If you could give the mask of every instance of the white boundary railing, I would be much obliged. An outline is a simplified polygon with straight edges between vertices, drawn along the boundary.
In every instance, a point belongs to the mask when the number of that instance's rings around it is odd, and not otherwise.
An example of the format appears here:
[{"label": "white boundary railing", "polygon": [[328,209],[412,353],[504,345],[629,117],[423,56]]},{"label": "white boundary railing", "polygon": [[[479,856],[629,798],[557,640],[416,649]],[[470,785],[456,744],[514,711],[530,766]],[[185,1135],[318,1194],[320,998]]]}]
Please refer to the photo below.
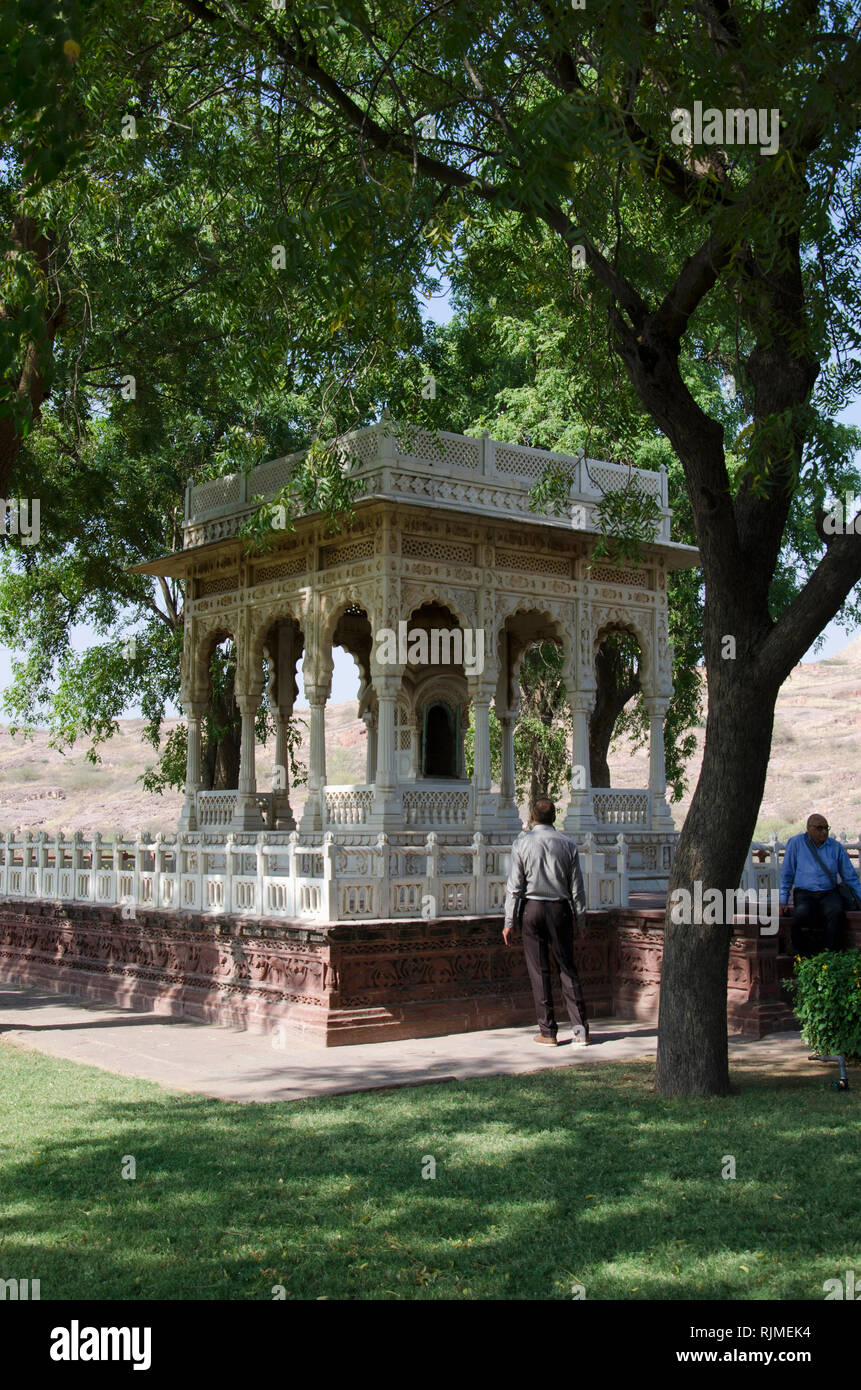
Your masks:
[{"label": "white boundary railing", "polygon": [[371,787],[348,785],[341,786],[327,785],[324,791],[326,825],[358,825],[365,824],[372,809],[375,790]]},{"label": "white boundary railing", "polygon": [[[120,908],[124,916],[134,917],[136,909],[218,913],[326,922],[417,917],[431,918],[504,912],[511,839],[453,829],[446,832],[337,836],[331,832],[305,843],[298,831],[220,834],[201,832],[105,839],[100,834],[49,835],[29,830],[0,834],[0,899],[67,902]],[[588,909],[623,907],[628,904],[630,842],[621,830],[612,844],[600,843],[590,831],[579,849]],[[786,843],[773,839],[752,844],[739,887],[759,893],[778,889]],[[840,838],[856,869],[861,863],[861,839]]]},{"label": "white boundary railing", "polygon": [[[199,827],[205,830],[228,830],[233,818],[239,794],[237,790],[204,791],[199,790],[196,794],[196,803]],[[267,825],[271,822],[273,793],[257,793],[254,798]]]},{"label": "white boundary railing", "polygon": [[[378,835],[346,839],[328,832],[318,842],[303,842],[298,831],[212,834],[200,832],[104,839],[100,834],[48,835],[30,830],[0,836],[0,899],[65,902],[120,908],[123,916],[133,918],[138,910],[215,913],[324,922],[349,920],[479,915],[504,912],[511,842],[477,832]],[[619,907],[627,904],[627,847],[620,832],[609,856],[588,834],[579,852],[589,908]],[[604,866],[608,856],[615,860],[612,869]]]}]

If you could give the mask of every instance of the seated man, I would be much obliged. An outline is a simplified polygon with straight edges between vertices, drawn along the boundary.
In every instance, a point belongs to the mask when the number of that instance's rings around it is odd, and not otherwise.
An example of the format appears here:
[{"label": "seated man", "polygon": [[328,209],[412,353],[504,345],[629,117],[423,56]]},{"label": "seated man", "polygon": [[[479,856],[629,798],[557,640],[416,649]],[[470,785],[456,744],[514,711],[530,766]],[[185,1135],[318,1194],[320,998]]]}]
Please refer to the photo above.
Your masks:
[{"label": "seated man", "polygon": [[829,826],[824,816],[815,812],[807,821],[807,832],[793,837],[788,841],[782,868],[780,894],[781,912],[788,911],[788,895],[794,884],[794,911],[791,929],[793,954],[804,956],[818,954],[824,948],[830,950],[841,950],[841,936],[845,921],[845,907],[837,886],[839,879],[846,883],[861,898],[861,883],[844,847],[828,835]]}]

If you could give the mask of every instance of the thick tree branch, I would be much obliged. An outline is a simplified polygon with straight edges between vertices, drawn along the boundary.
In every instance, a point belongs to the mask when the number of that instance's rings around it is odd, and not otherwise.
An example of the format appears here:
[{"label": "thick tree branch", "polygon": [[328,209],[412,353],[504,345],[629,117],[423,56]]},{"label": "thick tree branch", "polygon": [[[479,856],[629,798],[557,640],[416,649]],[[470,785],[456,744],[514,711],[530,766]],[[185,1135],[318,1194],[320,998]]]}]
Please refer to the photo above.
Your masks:
[{"label": "thick tree branch", "polygon": [[158,576],[159,583],[170,621],[171,626],[176,629],[178,625],[178,619],[176,609],[166,581],[163,576]]},{"label": "thick tree branch", "polygon": [[782,683],[842,605],[855,585],[861,580],[861,534],[836,535],[822,559],[804,587],[774,625],[760,647],[756,662],[770,680]]},{"label": "thick tree branch", "polygon": [[144,600],[145,606],[159,618],[164,623],[168,626],[171,631],[175,631],[177,626],[175,622],[171,621],[171,616],[162,610],[151,596],[147,596]]},{"label": "thick tree branch", "polygon": [[728,243],[714,234],[684,263],[675,282],[652,318],[655,329],[666,335],[669,341],[678,345],[687,328],[691,315],[717,282],[721,273],[732,260],[732,249]]},{"label": "thick tree branch", "polygon": [[[551,229],[559,233],[569,245],[583,245],[586,264],[623,307],[635,325],[641,323],[647,307],[634,289],[580,232],[573,222],[560,208],[548,203],[537,205],[512,199],[508,192],[485,179],[417,151],[413,143],[397,132],[388,131],[369,115],[317,61],[309,45],[299,48],[292,45],[269,24],[265,23],[263,27],[282,62],[303,75],[327,95],[352,127],[382,153],[397,156],[435,182],[450,188],[468,189],[490,203],[502,203],[523,212],[536,212]],[[229,26],[229,21],[198,0],[180,0],[196,18],[219,28]],[[237,25],[247,38],[257,41],[258,37],[245,25],[237,21]]]},{"label": "thick tree branch", "polygon": [[[15,381],[8,383],[8,393],[19,409],[6,413],[0,420],[0,496],[8,496],[12,473],[23,442],[24,432],[21,421],[21,410],[29,410],[31,420],[38,420],[44,403],[49,393],[48,376],[52,358],[54,340],[65,318],[67,306],[61,295],[56,293],[53,304],[47,307],[43,319],[41,340],[29,340],[26,346],[22,365]],[[12,241],[17,251],[31,254],[35,259],[38,272],[46,282],[56,284],[52,263],[55,247],[33,217],[16,217],[12,225]],[[4,311],[4,318],[13,320],[16,313]]]}]

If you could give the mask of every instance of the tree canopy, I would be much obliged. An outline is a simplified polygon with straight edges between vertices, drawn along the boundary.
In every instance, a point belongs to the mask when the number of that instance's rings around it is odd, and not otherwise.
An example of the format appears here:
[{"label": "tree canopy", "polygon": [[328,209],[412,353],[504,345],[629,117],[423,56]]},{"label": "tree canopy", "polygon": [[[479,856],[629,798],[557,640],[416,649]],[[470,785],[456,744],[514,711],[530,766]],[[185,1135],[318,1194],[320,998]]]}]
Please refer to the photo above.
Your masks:
[{"label": "tree canopy", "polygon": [[[463,318],[509,337],[509,360],[481,360],[483,410],[509,411],[530,439],[574,439],[585,420],[601,451],[619,459],[671,453],[678,466],[677,525],[695,537],[703,560],[702,648],[708,672],[709,705],[703,770],[675,857],[672,885],[736,886],[761,799],[778,687],[861,579],[861,537],[817,530],[817,511],[847,483],[855,439],[834,418],[859,387],[858,152],[861,70],[857,12],[848,0],[792,0],[787,4],[591,0],[580,10],[558,1],[375,4],[206,0],[152,1],[134,14],[96,3],[56,22],[48,5],[14,5],[5,21],[13,55],[0,68],[4,153],[0,174],[3,238],[0,484],[33,489],[40,458],[86,498],[90,453],[122,440],[129,466],[193,473],[238,429],[262,437],[271,451],[369,421],[385,403],[396,418],[431,416],[421,385],[444,341],[428,342],[415,297],[450,277]],[[666,1091],[726,1091],[727,925],[666,926],[657,1083]],[[450,427],[477,403],[469,378],[458,377],[446,402]],[[515,363],[539,342],[542,365],[530,384]],[[33,64],[53,75],[45,105],[38,105]],[[40,562],[24,553],[15,561],[26,577]],[[160,521],[167,542],[172,513],[168,497]]]}]

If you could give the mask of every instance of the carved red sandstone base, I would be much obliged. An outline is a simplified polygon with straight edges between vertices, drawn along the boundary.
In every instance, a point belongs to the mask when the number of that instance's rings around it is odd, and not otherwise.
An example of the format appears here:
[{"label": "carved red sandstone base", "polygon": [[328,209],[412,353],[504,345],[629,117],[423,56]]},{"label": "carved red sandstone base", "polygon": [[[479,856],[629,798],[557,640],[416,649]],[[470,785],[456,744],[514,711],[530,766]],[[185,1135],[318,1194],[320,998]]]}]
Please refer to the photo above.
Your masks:
[{"label": "carved red sandstone base", "polygon": [[[522,950],[501,943],[501,917],[350,923],[308,927],[269,920],[253,921],[151,911],[126,921],[119,909],[78,905],[0,901],[0,979],[132,1007],[268,1033],[283,1024],[290,1034],[328,1045],[446,1034],[536,1022]],[[663,936],[662,911],[590,912],[586,934],[575,943],[589,1017],[657,1018]],[[731,945],[728,990],[729,1031],[757,1036],[797,1025],[780,992],[779,976],[790,973],[790,957],[778,955],[778,938],[760,936],[756,925],[739,925]]]}]

